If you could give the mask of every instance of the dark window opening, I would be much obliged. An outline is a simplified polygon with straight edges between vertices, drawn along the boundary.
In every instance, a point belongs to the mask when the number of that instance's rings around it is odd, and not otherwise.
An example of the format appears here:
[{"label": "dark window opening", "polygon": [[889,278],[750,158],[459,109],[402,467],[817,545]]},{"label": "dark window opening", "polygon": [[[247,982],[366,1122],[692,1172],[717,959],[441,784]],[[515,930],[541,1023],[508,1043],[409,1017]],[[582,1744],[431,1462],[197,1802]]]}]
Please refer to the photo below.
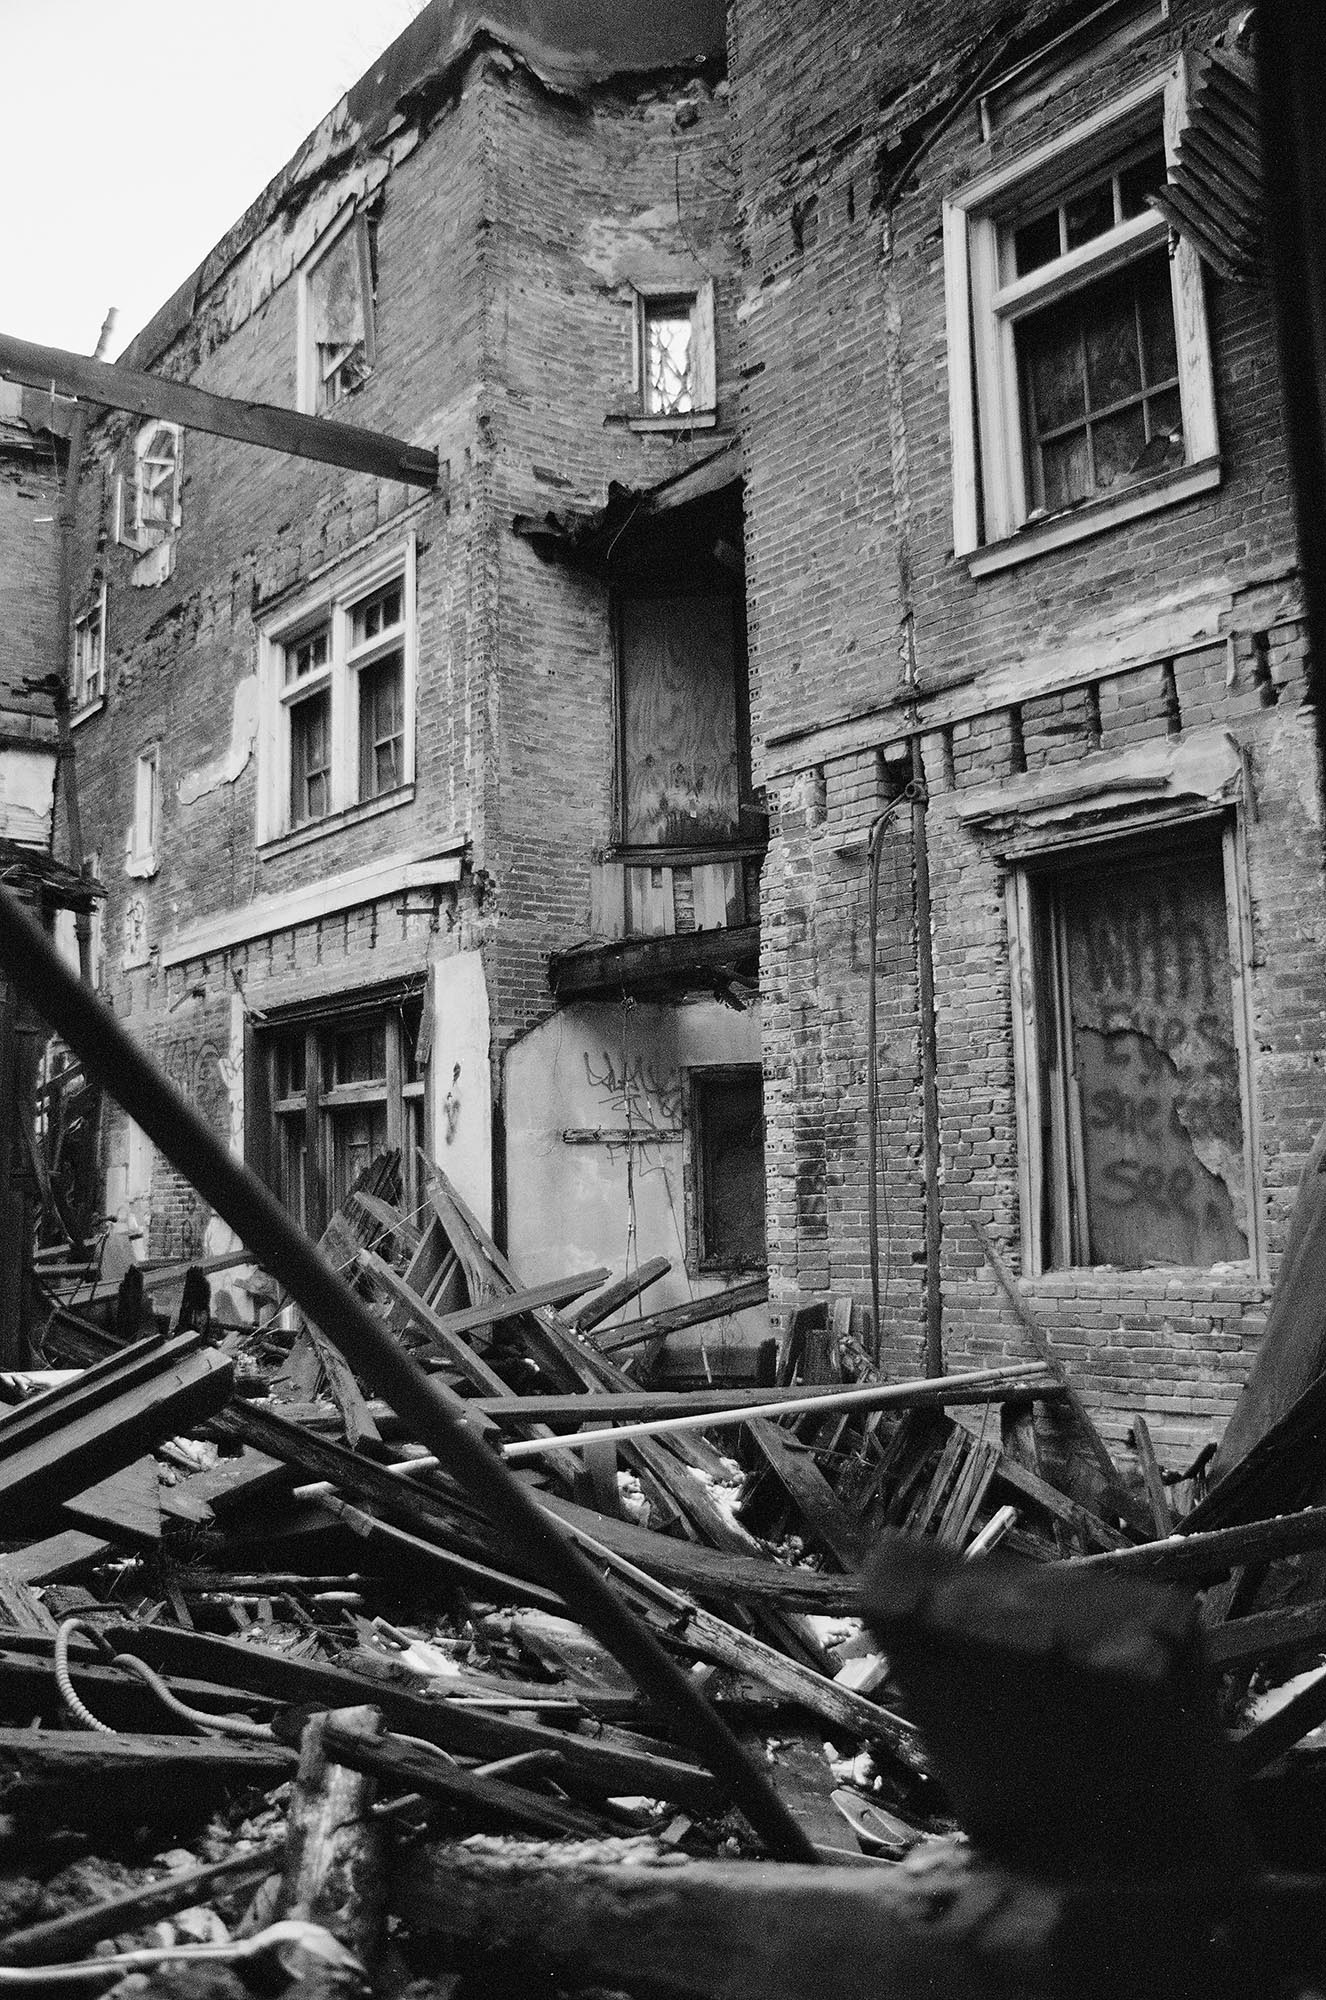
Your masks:
[{"label": "dark window opening", "polygon": [[398,651],[359,672],[359,797],[363,800],[379,797],[404,783],[405,716],[404,711],[404,656]]},{"label": "dark window opening", "polygon": [[425,1081],[415,1055],[422,1010],[419,998],[407,997],[343,1015],[321,1015],[261,1031],[258,1051],[270,1092],[270,1131],[253,1135],[253,1144],[267,1153],[275,1193],[294,1218],[312,1235],[319,1235],[364,1169],[390,1148],[401,1152],[401,1200],[408,1211],[417,1205],[417,1152],[425,1144]]},{"label": "dark window opening", "polygon": [[331,714],[330,693],[325,690],[293,705],[290,712],[291,774],[290,820],[293,827],[325,817],[330,809],[331,749]]},{"label": "dark window opening", "polygon": [[758,1065],[691,1072],[692,1145],[695,1164],[698,1264],[701,1271],[733,1271],[765,1268],[766,1261],[763,1078]]}]

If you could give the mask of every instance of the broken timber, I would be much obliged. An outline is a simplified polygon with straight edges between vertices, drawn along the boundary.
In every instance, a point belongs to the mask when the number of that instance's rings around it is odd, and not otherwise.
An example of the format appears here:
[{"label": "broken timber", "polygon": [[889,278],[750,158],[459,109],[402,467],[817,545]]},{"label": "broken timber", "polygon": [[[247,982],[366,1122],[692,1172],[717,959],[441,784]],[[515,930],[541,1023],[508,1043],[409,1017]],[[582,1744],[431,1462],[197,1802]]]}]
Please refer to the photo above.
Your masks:
[{"label": "broken timber", "polygon": [[227,438],[381,478],[429,488],[438,484],[437,453],[391,436],[262,403],[247,402],[0,333],[0,375],[30,387],[179,424],[187,429]]}]

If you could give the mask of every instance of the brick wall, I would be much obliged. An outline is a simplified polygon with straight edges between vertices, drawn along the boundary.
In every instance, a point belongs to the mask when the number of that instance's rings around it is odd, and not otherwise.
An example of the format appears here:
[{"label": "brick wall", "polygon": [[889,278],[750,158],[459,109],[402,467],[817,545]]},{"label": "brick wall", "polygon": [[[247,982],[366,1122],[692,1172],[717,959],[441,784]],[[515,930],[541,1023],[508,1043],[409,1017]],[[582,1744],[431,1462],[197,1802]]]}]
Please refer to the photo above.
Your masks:
[{"label": "brick wall", "polygon": [[[826,1286],[869,1304],[865,1122],[868,828],[905,772],[910,718],[923,730],[937,1003],[945,1339],[950,1365],[1022,1348],[969,1224],[984,1224],[1016,1268],[1021,1238],[1006,888],[1006,841],[960,817],[965,793],[1080,766],[1085,778],[1122,749],[1187,743],[1228,728],[1243,748],[1251,795],[1240,809],[1251,903],[1251,1077],[1259,1121],[1259,1197],[1273,1270],[1303,1157],[1326,1107],[1319,782],[1316,747],[1301,708],[1306,668],[1272,338],[1265,295],[1206,277],[1223,465],[1216,491],[976,580],[954,553],[941,203],[973,177],[1103,104],[1177,47],[1198,47],[1226,24],[1212,9],[1175,7],[1169,28],[1099,64],[982,146],[973,103],[952,105],[954,88],[1002,33],[995,7],[912,6],[889,20],[858,4],[794,14],[736,0],[729,49],[742,164],[745,288],[740,309],[754,740],[776,810],[763,909],[771,1276],[783,1312]],[[1143,1408],[1172,1456],[1220,1429],[1263,1323],[1267,1283],[1245,1268],[1220,1271],[1061,1271],[1024,1282],[1028,1299],[1116,1435]],[[890,1368],[911,1372],[921,1363],[924,1256],[915,918],[908,812],[883,834],[877,976],[885,1352]],[[1188,645],[1165,636],[1202,606]]]}]

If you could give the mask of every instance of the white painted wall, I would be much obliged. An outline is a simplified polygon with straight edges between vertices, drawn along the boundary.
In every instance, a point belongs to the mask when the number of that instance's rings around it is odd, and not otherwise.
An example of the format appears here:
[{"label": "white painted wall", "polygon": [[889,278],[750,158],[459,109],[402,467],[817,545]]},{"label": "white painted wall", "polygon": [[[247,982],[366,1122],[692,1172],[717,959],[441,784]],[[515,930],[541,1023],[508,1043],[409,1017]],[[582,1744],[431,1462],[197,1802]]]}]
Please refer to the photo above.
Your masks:
[{"label": "white painted wall", "polygon": [[490,1074],[491,1027],[487,987],[481,953],[467,949],[436,962],[431,969],[434,1025],[428,1068],[433,1155],[486,1229],[492,1225],[492,1104]]}]

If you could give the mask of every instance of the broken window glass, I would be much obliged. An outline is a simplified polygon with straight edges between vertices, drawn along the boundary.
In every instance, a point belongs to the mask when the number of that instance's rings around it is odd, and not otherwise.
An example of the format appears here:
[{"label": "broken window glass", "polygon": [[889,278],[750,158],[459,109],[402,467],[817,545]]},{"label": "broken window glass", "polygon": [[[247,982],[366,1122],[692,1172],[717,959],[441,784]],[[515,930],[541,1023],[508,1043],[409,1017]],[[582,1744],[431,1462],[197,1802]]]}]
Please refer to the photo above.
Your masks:
[{"label": "broken window glass", "polygon": [[1044,1234],[1051,1267],[1087,1263],[1137,1269],[1160,1265],[1209,1267],[1249,1256],[1241,1065],[1233,1008],[1223,859],[1218,839],[1162,857],[1061,875],[1041,888],[1038,943]]},{"label": "broken window glass", "polygon": [[372,286],[368,225],[364,218],[356,217],[306,273],[306,310],[312,361],[312,409],[323,412],[342,400],[370,373],[373,357]]},{"label": "broken window glass", "polygon": [[647,415],[670,416],[689,414],[697,408],[696,385],[695,294],[644,300],[643,347],[644,409]]}]

